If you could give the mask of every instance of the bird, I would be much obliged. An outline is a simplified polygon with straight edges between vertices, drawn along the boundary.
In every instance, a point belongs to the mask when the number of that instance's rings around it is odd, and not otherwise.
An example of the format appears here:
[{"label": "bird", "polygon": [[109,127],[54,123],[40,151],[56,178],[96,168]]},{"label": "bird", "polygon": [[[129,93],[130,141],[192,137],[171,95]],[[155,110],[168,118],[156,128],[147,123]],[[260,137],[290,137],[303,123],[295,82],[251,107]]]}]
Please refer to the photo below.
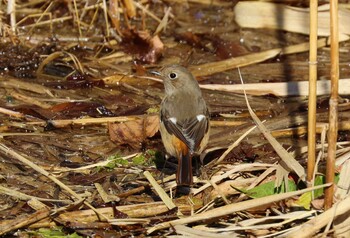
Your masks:
[{"label": "bird", "polygon": [[178,158],[178,166],[176,176],[176,180],[177,186],[193,186],[192,161],[193,157],[200,154],[205,148],[209,139],[210,124],[209,123],[209,110],[201,92],[198,82],[187,68],[177,65],[168,65],[153,73],[158,76],[163,80],[165,95],[161,103],[160,110],[160,132],[163,144],[168,155]]}]

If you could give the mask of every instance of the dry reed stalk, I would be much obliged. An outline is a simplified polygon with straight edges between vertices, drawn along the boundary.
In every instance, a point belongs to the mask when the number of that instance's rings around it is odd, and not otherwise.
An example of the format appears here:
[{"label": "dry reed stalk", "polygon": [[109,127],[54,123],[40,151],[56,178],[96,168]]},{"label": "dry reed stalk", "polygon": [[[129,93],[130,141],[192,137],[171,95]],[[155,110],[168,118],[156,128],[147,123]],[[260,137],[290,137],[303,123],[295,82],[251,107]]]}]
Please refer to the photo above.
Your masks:
[{"label": "dry reed stalk", "polygon": [[[95,168],[107,166],[111,161],[107,159],[108,160],[106,160],[92,164],[76,168],[61,168],[57,169],[57,167],[55,172],[59,173],[66,172],[73,172],[71,171],[77,172],[81,171],[88,170]],[[139,153],[135,153],[127,156],[121,157],[118,159],[126,160],[137,156],[140,155]]]},{"label": "dry reed stalk", "polygon": [[[235,19],[239,26],[243,28],[267,28],[276,29],[304,34],[309,34],[309,9],[289,6],[285,4],[279,4],[260,1],[239,1],[234,9]],[[324,4],[318,8],[318,34],[321,36],[330,36],[329,12],[330,4]],[[339,11],[339,33],[343,36],[350,34],[348,23],[350,19],[349,11],[342,7]]]},{"label": "dry reed stalk", "polygon": [[[258,218],[251,218],[243,221],[239,221],[237,224],[227,225],[227,226],[226,230],[230,230],[234,231],[252,229],[266,229],[266,228],[270,229],[273,227],[280,227],[286,224],[302,219],[306,219],[309,217],[317,214],[317,212],[313,210],[309,211],[292,211],[285,214],[272,215],[264,217]],[[285,237],[283,236],[277,236],[275,235],[279,232],[275,232],[273,237]],[[288,234],[287,229],[283,229],[283,233]],[[277,221],[275,222],[272,221]],[[268,237],[270,236],[265,236]]]},{"label": "dry reed stalk", "polygon": [[[272,94],[276,96],[307,96],[309,93],[309,81],[291,81],[289,82],[263,83],[252,83],[241,85],[243,84],[201,84],[200,87],[204,89],[229,92],[242,93],[244,89],[248,95],[265,95]],[[331,91],[331,86],[329,80],[319,80],[315,83],[317,83],[316,92],[317,96],[325,95],[329,95]],[[340,79],[339,84],[340,88],[338,94],[343,95],[349,95],[350,79]],[[116,84],[123,79],[121,75],[114,75],[101,79],[107,84]],[[128,78],[125,79],[129,80]]]},{"label": "dry reed stalk", "polygon": [[[111,21],[112,27],[114,27],[119,34],[120,30],[120,17],[119,4],[118,0],[112,0],[108,2],[110,3],[109,4],[108,13]],[[90,30],[93,26],[93,22],[92,20],[89,28]],[[96,12],[96,17],[97,15],[97,10]],[[94,17],[95,19],[95,14]]]},{"label": "dry reed stalk", "polygon": [[[190,71],[191,71],[193,75],[197,77],[210,75],[239,67],[250,65],[255,63],[259,63],[276,56],[280,54],[284,55],[297,53],[304,52],[309,50],[309,45],[308,41],[303,43],[297,44],[284,47],[272,49],[256,53],[253,53],[239,57],[235,57],[215,62],[211,62],[193,66],[190,67]],[[320,48],[327,45],[327,39],[320,39],[317,43]]]},{"label": "dry reed stalk", "polygon": [[168,24],[168,22],[171,10],[171,7],[168,7],[166,11],[163,18],[157,27],[154,33],[153,34],[154,36],[160,33],[163,29],[165,30]]},{"label": "dry reed stalk", "polygon": [[[161,216],[165,213],[169,211],[168,207],[162,202],[150,202],[148,203],[144,203],[128,205],[121,205],[116,207],[119,211],[127,214],[129,218],[145,218],[155,216]],[[98,221],[98,217],[95,212],[90,209],[86,210],[66,211],[59,214],[58,218],[65,222],[73,222],[90,223]],[[189,214],[194,205],[184,204],[183,199],[175,199],[174,201],[179,210],[185,214]],[[98,212],[108,218],[113,220],[113,211],[112,207],[104,207],[102,208],[97,208]],[[195,204],[194,209],[196,210],[200,207]]]},{"label": "dry reed stalk", "polygon": [[230,231],[218,231],[215,229],[209,231],[204,229],[206,229],[206,227],[203,229],[196,227],[190,227],[183,225],[177,225],[173,227],[173,228],[176,233],[178,237],[197,237],[216,238],[236,237],[238,237],[238,232]]},{"label": "dry reed stalk", "polygon": [[[279,164],[281,169],[285,170],[284,175],[287,175],[287,171],[293,171],[298,175],[300,179],[305,180],[306,174],[304,169],[297,160],[296,160],[292,157],[290,153],[288,153],[276,139],[272,136],[270,132],[261,121],[254,112],[249,103],[246,93],[244,89],[244,94],[249,113],[260,131],[268,141],[271,145],[275,151],[283,161]],[[240,70],[238,67],[238,72],[240,77],[241,83],[244,84]],[[280,177],[276,176],[277,178]]]},{"label": "dry reed stalk", "polygon": [[210,125],[214,127],[229,126],[237,126],[242,125],[248,122],[246,121],[242,121],[242,120],[240,121],[210,121]]},{"label": "dry reed stalk", "polygon": [[141,10],[147,15],[159,23],[161,23],[162,20],[153,13],[146,7],[141,4],[142,3],[137,2],[133,2],[135,6]]},{"label": "dry reed stalk", "polygon": [[[149,171],[145,171],[143,174],[152,186],[158,195],[164,203],[168,208],[170,210],[171,210],[177,207],[176,206],[174,202],[172,200],[167,194],[164,190],[153,177]],[[183,216],[183,215],[179,209],[177,212],[178,217],[179,216]]]},{"label": "dry reed stalk", "polygon": [[14,91],[9,94],[14,98],[18,100],[31,105],[35,105],[39,107],[44,109],[48,109],[51,108],[52,105],[41,101],[32,97],[19,93]]},{"label": "dry reed stalk", "polygon": [[109,37],[110,35],[109,25],[108,18],[108,13],[106,0],[103,0],[103,4],[102,6],[104,7],[102,7],[104,15],[106,30],[106,36]]},{"label": "dry reed stalk", "polygon": [[123,0],[124,5],[126,10],[127,16],[130,18],[132,18],[136,16],[136,10],[135,5],[133,0]]},{"label": "dry reed stalk", "polygon": [[241,136],[232,144],[228,147],[224,153],[220,156],[218,160],[215,161],[215,163],[216,165],[222,162],[225,158],[233,149],[237,147],[242,140],[248,136],[248,134],[256,128],[256,125],[250,128]]},{"label": "dry reed stalk", "polygon": [[19,90],[19,89],[36,93],[41,94],[46,94],[50,96],[50,97],[54,97],[55,96],[51,93],[50,89],[44,86],[30,82],[24,82],[20,80],[18,80],[14,78],[9,78],[11,79],[2,79],[0,82],[0,86],[7,88]]},{"label": "dry reed stalk", "polygon": [[0,112],[1,114],[5,114],[14,118],[24,118],[26,117],[25,114],[11,110],[4,108],[0,107]]},{"label": "dry reed stalk", "polygon": [[[337,185],[337,189],[335,193],[335,197],[337,200],[341,200],[347,197],[349,193],[350,181],[350,175],[349,177],[350,172],[350,168],[349,151],[346,156],[347,158],[347,159],[342,165],[338,183]],[[338,163],[338,158],[337,161]]]},{"label": "dry reed stalk", "polygon": [[[76,199],[83,202],[83,198],[69,187],[63,183],[54,176],[45,170],[40,166],[37,165],[15,151],[5,145],[1,143],[0,144],[0,150],[4,153],[19,161],[35,170],[36,171],[41,174],[48,178],[67,192],[71,195]],[[95,212],[102,219],[106,220],[108,219],[104,215],[99,213],[91,204],[84,200],[84,204]],[[0,227],[0,231],[2,230]]]},{"label": "dry reed stalk", "polygon": [[221,217],[229,215],[235,212],[247,210],[252,208],[261,206],[286,199],[290,197],[297,196],[310,191],[317,189],[326,187],[331,184],[323,184],[325,185],[316,186],[311,188],[307,188],[302,190],[280,194],[277,194],[260,198],[258,198],[237,203],[230,204],[225,206],[215,208],[211,210],[202,213],[179,219],[171,221],[167,221],[162,223],[157,224],[151,228],[147,230],[147,234],[151,234],[155,231],[168,228],[173,226],[187,224],[197,222],[201,222],[220,218]]},{"label": "dry reed stalk", "polygon": [[326,183],[332,183],[332,185],[325,189],[325,209],[328,209],[332,207],[334,192],[334,179],[335,167],[336,145],[337,141],[338,119],[338,101],[339,67],[339,50],[338,15],[338,0],[330,0],[331,32],[331,94],[329,104],[329,120],[328,143],[329,145],[328,150],[326,172]]},{"label": "dry reed stalk", "polygon": [[177,5],[183,4],[184,6],[188,6],[189,3],[200,4],[205,5],[209,5],[213,7],[215,6],[228,7],[233,5],[232,1],[228,2],[217,0],[165,0],[164,2],[171,4],[179,4]]},{"label": "dry reed stalk", "polygon": [[79,33],[79,36],[82,37],[81,24],[79,14],[77,5],[76,0],[73,0],[75,15],[76,19],[74,20],[76,21]]},{"label": "dry reed stalk", "polygon": [[18,215],[15,219],[11,220],[5,220],[0,223],[0,234],[1,236],[11,231],[13,231],[29,225],[39,221],[49,216],[50,214],[50,210],[46,208],[43,208],[31,214],[23,216],[18,217]]},{"label": "dry reed stalk", "polygon": [[[302,238],[315,237],[315,234],[329,223],[343,215],[348,216],[350,209],[350,198],[348,195],[348,197],[341,201],[337,203],[337,204],[321,214],[317,216],[315,216],[308,221],[304,223],[292,232],[288,234],[287,238],[296,238],[294,237]],[[343,236],[338,236],[341,237],[345,237]]]},{"label": "dry reed stalk", "polygon": [[[53,24],[54,23],[61,23],[65,21],[73,19],[72,18],[72,16],[68,16],[52,19],[44,21],[40,21],[40,23],[38,19],[35,23],[34,23],[26,25],[21,26],[22,23],[26,20],[34,17],[44,15],[42,14],[33,14],[35,15],[27,16],[17,23],[17,26],[22,29],[31,28],[31,29],[35,27],[46,25],[50,24],[50,28]],[[49,12],[48,14],[45,15],[49,15]],[[73,40],[78,40],[76,39],[75,39]],[[26,35],[25,37],[27,37]]]},{"label": "dry reed stalk", "polygon": [[12,33],[16,34],[16,5],[15,0],[9,0],[7,4],[7,14],[10,15],[10,21]]},{"label": "dry reed stalk", "polygon": [[[124,116],[120,117],[113,117],[93,118],[86,118],[70,119],[54,120],[50,120],[50,124],[57,128],[62,128],[67,126],[78,125],[83,125],[100,124],[111,123],[120,122],[124,122],[134,120],[135,120],[139,117],[134,116],[130,116],[122,117]],[[46,126],[48,122],[42,121],[32,121],[27,123],[29,125]],[[0,113],[4,113],[5,114],[9,113],[13,113],[14,116],[16,116],[20,117],[21,115],[16,114],[11,111],[9,112],[5,110],[7,109],[0,108],[1,109]]]},{"label": "dry reed stalk", "polygon": [[17,191],[13,189],[5,187],[0,185],[0,192],[1,194],[5,194],[9,196],[11,196],[20,200],[26,201],[28,200],[35,199],[39,201],[50,202],[59,202],[67,204],[69,204],[73,202],[70,200],[49,199],[45,198],[37,197],[28,195],[19,191]]},{"label": "dry reed stalk", "polygon": [[[271,132],[272,135],[277,138],[280,137],[287,137],[299,135],[299,136],[304,135],[306,134],[307,130],[308,129],[304,126],[298,126],[298,127],[283,129],[279,129],[272,131]],[[328,128],[328,123],[316,123],[315,133],[317,134],[321,134],[323,132],[323,128],[326,127]],[[346,121],[342,122],[339,122],[338,125],[338,129],[344,131],[349,131],[350,129],[350,123]]]},{"label": "dry reed stalk", "polygon": [[318,15],[318,0],[310,0],[310,37],[309,41],[310,45],[309,56],[309,91],[308,114],[308,150],[307,173],[307,180],[308,186],[312,186],[313,182],[312,180],[315,168],[316,142],[316,108],[317,96],[316,92],[317,88],[317,45],[318,23],[317,19]]},{"label": "dry reed stalk", "polygon": [[53,31],[52,16],[51,12],[47,12],[50,11],[53,4],[53,2],[51,2],[48,6],[43,13],[38,14],[39,18],[38,19],[28,32],[28,33],[26,34],[31,35],[32,32],[37,25],[37,23],[39,23],[42,19],[45,15],[49,16],[50,28],[50,33],[54,32]]},{"label": "dry reed stalk", "polygon": [[234,1],[226,1],[228,2],[217,0],[197,0],[181,1],[172,1],[168,0],[168,2],[186,2],[186,3],[188,2],[196,4],[208,5],[213,6],[230,7],[234,5]]},{"label": "dry reed stalk", "polygon": [[110,194],[107,193],[104,189],[100,183],[94,183],[94,185],[97,191],[102,199],[104,203],[115,202],[119,202],[120,200],[120,198],[118,196]]},{"label": "dry reed stalk", "polygon": [[[276,165],[258,163],[254,163],[252,164],[244,164],[236,165],[231,169],[230,169],[222,174],[216,176],[212,176],[211,178],[211,182],[218,183],[232,175],[239,172],[246,171],[251,171],[262,170],[266,169],[270,167],[274,167]],[[194,196],[198,194],[203,191],[209,187],[211,187],[211,183],[208,182],[196,189],[194,187],[193,192],[193,194]]]}]

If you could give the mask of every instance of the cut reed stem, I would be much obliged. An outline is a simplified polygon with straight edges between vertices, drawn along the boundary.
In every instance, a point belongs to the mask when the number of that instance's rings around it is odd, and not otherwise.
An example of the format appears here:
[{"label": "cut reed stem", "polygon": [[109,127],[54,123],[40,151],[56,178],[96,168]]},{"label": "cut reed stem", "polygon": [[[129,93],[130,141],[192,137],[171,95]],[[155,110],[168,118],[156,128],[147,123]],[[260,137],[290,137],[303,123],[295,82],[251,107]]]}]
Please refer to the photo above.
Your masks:
[{"label": "cut reed stem", "polygon": [[339,46],[338,23],[338,0],[331,0],[330,3],[331,39],[331,94],[329,104],[329,121],[328,144],[329,144],[328,151],[327,159],[326,180],[327,183],[332,183],[332,185],[325,189],[325,209],[328,209],[332,207],[334,191],[334,180],[335,166],[336,146],[337,139],[338,121],[338,92],[339,70]]},{"label": "cut reed stem", "polygon": [[316,106],[317,96],[316,92],[317,88],[317,46],[318,24],[318,0],[310,0],[310,37],[309,42],[310,46],[309,55],[309,91],[308,114],[308,154],[307,173],[307,177],[308,187],[312,186],[313,182],[312,180],[315,168],[316,142]]}]

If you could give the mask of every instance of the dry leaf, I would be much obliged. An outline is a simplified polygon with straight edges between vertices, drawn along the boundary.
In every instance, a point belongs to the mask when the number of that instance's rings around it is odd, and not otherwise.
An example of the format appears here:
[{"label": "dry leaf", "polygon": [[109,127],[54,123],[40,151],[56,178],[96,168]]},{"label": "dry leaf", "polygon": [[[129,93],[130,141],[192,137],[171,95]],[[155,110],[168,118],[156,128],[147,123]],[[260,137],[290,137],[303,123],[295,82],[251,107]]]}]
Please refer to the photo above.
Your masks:
[{"label": "dry leaf", "polygon": [[159,115],[146,115],[138,119],[130,121],[119,123],[109,123],[108,127],[109,131],[110,139],[114,142],[118,144],[126,144],[136,149],[141,147],[142,143],[144,142],[146,138],[154,136],[157,132],[159,128]]},{"label": "dry leaf", "polygon": [[153,64],[157,62],[162,55],[164,48],[164,44],[160,39],[158,35],[153,36],[147,31],[142,31],[131,30],[127,31],[124,31],[123,34],[124,35],[122,44],[123,48],[126,53],[134,55],[136,59],[144,63]]},{"label": "dry leaf", "polygon": [[324,206],[324,199],[314,199],[314,201],[313,199],[311,203],[313,207],[313,208],[318,210],[322,210]]},{"label": "dry leaf", "polygon": [[162,41],[160,39],[158,35],[156,35],[149,39],[146,39],[149,45],[149,49],[147,53],[140,59],[144,62],[152,63],[156,63],[160,57],[161,57],[164,50],[164,45]]}]

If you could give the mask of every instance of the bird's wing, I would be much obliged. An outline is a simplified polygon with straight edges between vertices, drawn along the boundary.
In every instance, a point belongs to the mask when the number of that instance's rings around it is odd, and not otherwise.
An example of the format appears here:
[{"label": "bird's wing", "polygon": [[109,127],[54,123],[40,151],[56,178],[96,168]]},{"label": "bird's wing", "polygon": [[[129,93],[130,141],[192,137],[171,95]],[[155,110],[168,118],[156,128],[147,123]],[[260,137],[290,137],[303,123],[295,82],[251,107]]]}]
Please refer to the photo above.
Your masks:
[{"label": "bird's wing", "polygon": [[161,112],[161,120],[167,130],[171,134],[173,134],[187,145],[191,152],[196,152],[205,134],[208,130],[209,127],[208,112],[207,110],[204,114],[200,114],[194,117],[188,118],[184,120],[180,121],[176,118],[170,117],[163,112]]}]

